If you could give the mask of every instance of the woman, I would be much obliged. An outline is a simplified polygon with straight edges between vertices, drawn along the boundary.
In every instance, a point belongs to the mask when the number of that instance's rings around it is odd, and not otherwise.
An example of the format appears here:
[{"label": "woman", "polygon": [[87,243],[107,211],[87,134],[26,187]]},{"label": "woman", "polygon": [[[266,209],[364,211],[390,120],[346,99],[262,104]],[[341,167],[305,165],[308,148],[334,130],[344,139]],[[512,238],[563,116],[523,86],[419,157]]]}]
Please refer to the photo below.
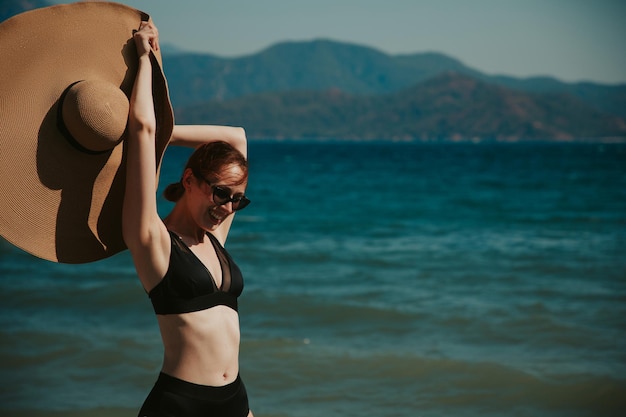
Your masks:
[{"label": "woman", "polygon": [[152,102],[150,49],[158,50],[158,31],[152,23],[144,22],[134,36],[139,59],[139,65],[130,102],[126,189],[123,211],[123,236],[133,258],[140,281],[150,296],[158,321],[164,346],[164,359],[161,374],[139,413],[140,417],[171,416],[182,417],[205,416],[251,417],[246,391],[239,377],[238,358],[240,334],[236,300],[243,288],[241,273],[223,247],[233,220],[233,213],[250,203],[244,194],[247,183],[246,139],[243,129],[217,126],[176,126],[170,143],[198,147],[190,158],[179,183],[171,185],[166,190],[166,197],[177,202],[170,214],[162,220],[158,217],[156,197],[155,117]]}]

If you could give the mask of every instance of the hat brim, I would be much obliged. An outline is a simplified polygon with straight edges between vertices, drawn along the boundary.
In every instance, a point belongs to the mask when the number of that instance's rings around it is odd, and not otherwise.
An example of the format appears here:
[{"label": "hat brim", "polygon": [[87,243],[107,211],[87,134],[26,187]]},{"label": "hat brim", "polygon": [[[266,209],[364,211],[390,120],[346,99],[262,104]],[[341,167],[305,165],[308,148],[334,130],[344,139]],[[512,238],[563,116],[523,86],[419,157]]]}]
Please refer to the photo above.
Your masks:
[{"label": "hat brim", "polygon": [[[57,125],[59,99],[66,88],[76,81],[98,79],[117,85],[130,98],[138,61],[132,34],[149,15],[118,3],[87,2],[53,6],[34,10],[16,16],[0,24],[0,165],[0,234],[11,243],[40,258],[62,263],[84,263],[106,258],[125,249],[122,234],[121,219],[126,176],[124,140],[109,152],[102,154],[87,154],[72,146],[63,135]],[[156,149],[158,168],[172,132],[174,121],[160,54],[151,55],[153,66],[153,95],[157,122]]]}]

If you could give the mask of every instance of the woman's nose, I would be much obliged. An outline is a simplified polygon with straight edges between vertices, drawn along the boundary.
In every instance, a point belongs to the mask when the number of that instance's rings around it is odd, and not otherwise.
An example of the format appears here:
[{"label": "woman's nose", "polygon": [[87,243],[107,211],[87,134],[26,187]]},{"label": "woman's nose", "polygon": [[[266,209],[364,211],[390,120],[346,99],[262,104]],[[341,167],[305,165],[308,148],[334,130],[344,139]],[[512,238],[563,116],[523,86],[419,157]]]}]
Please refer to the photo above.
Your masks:
[{"label": "woman's nose", "polygon": [[221,205],[222,209],[223,208],[230,213],[232,213],[234,212],[233,207],[233,202],[231,201],[229,201],[224,204]]}]

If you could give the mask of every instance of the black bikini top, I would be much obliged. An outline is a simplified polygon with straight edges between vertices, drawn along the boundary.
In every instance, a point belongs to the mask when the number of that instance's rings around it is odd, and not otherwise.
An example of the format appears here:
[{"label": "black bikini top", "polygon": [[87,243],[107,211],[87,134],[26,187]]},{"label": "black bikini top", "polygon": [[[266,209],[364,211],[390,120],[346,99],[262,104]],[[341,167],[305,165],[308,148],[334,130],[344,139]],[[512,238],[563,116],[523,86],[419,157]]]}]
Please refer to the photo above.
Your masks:
[{"label": "black bikini top", "polygon": [[213,277],[207,268],[177,235],[169,231],[171,239],[171,252],[168,270],[163,278],[148,294],[152,302],[155,313],[161,315],[186,313],[203,310],[219,305],[225,305],[237,311],[238,306],[237,297],[243,292],[243,278],[240,270],[225,249],[212,234],[207,233],[218,256],[222,272],[222,286],[218,288]]}]

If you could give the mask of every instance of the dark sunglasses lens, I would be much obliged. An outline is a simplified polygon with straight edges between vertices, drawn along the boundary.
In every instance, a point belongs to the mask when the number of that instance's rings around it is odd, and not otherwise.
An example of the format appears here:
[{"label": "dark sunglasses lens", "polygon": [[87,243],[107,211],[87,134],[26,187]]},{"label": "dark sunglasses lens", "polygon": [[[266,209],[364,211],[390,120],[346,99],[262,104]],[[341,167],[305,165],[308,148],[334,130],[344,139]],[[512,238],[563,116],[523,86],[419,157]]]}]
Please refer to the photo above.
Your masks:
[{"label": "dark sunglasses lens", "polygon": [[243,196],[239,198],[238,198],[233,201],[233,210],[236,211],[240,210],[246,207],[250,202],[250,201],[247,197]]},{"label": "dark sunglasses lens", "polygon": [[219,204],[223,204],[229,201],[230,199],[230,191],[224,188],[218,187],[214,187],[213,190],[213,195],[216,203]]}]

